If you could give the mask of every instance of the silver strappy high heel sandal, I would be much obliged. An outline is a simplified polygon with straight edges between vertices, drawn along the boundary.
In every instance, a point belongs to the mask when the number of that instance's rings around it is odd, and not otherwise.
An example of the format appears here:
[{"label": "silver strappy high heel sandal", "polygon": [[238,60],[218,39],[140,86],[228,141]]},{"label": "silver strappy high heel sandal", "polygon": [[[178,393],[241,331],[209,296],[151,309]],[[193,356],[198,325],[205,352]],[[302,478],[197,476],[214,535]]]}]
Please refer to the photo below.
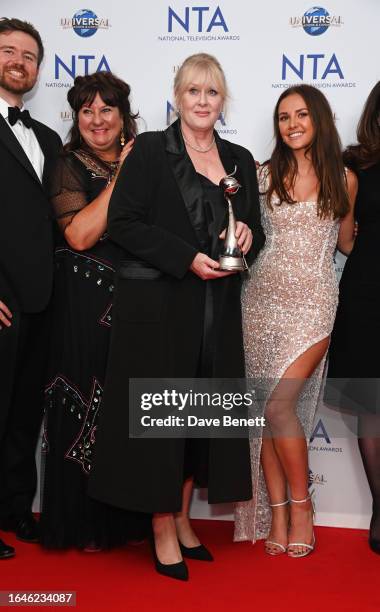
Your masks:
[{"label": "silver strappy high heel sandal", "polygon": [[[265,542],[265,550],[267,554],[274,556],[278,556],[278,555],[286,553],[287,549],[287,547],[277,542],[267,539]],[[269,504],[271,508],[275,507],[279,507],[287,505],[289,502],[289,500],[286,500],[283,502],[273,504]],[[270,549],[268,545],[270,545]]]},{"label": "silver strappy high heel sandal", "polygon": [[[312,543],[308,544],[304,542],[288,542],[287,552],[288,556],[294,558],[299,558],[307,556],[314,550],[315,544],[315,536],[313,530],[312,537]],[[297,500],[290,498],[290,503],[300,504],[308,502],[310,499],[312,507],[312,519],[314,524],[315,510],[313,501],[311,495],[308,495],[305,499]],[[306,550],[297,552],[296,550],[290,551],[291,547],[299,547],[306,548]]]}]

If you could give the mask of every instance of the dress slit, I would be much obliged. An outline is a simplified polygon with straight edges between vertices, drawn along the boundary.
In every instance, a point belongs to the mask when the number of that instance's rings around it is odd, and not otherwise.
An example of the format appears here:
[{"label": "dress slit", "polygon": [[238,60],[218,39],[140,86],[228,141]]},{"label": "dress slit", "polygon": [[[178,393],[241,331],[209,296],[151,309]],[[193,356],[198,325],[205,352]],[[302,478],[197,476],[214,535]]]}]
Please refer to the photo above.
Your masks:
[{"label": "dress slit", "polygon": [[[307,351],[314,347],[318,343],[330,337],[331,333],[326,335],[325,333],[310,342],[308,346],[299,350],[289,359],[287,363],[283,366],[279,375],[275,377],[278,382],[283,379],[284,375],[291,366],[302,356],[307,353]],[[321,364],[321,363],[325,364],[326,356],[328,351],[328,347],[320,363],[317,365],[309,379],[315,376],[315,372],[317,371]]]}]

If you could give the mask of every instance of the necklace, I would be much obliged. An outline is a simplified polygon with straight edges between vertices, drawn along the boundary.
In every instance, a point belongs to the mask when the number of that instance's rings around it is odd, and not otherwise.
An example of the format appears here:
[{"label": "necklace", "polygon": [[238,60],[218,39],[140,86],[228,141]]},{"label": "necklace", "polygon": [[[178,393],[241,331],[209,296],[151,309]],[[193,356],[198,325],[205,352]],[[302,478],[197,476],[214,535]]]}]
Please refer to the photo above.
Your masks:
[{"label": "necklace", "polygon": [[198,152],[202,153],[206,153],[212,149],[215,144],[215,139],[214,135],[211,144],[205,148],[202,148],[192,144],[188,141],[187,141],[182,132],[182,136],[185,143],[187,145],[192,149]]}]

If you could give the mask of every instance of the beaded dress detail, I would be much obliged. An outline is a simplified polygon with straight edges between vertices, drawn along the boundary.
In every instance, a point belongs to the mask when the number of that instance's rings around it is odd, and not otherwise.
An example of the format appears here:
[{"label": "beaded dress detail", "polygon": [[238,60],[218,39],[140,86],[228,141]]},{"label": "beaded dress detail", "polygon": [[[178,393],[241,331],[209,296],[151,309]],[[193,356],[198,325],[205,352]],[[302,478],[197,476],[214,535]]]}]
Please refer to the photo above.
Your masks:
[{"label": "beaded dress detail", "polygon": [[[258,172],[261,214],[266,241],[251,269],[249,278],[244,285],[242,299],[243,327],[247,378],[264,379],[268,381],[268,389],[272,389],[292,363],[310,347],[331,334],[338,301],[338,287],[333,262],[339,227],[339,220],[330,218],[322,219],[317,215],[317,202],[307,201],[288,204],[273,196],[271,209],[266,203],[266,194],[269,182],[267,166],[262,166]],[[254,541],[267,537],[270,530],[271,516],[260,458],[262,438],[256,435],[250,439],[253,497],[251,501],[237,504],[235,512],[235,541],[248,540]],[[325,360],[324,358],[303,388],[297,407],[297,413],[306,435],[310,435],[321,389]]]},{"label": "beaded dress detail", "polygon": [[88,477],[91,472],[96,446],[96,436],[104,388],[112,321],[115,275],[121,256],[121,249],[109,239],[106,231],[93,246],[83,251],[77,251],[65,240],[64,229],[76,214],[94,200],[111,181],[118,167],[118,162],[105,162],[87,150],[79,149],[59,158],[52,178],[51,199],[54,213],[61,229],[57,234],[55,256],[55,284],[51,307],[52,313],[51,346],[45,397],[46,412],[42,446],[42,509],[40,525],[42,545],[47,548],[85,547],[89,545],[105,548],[124,544],[130,539],[141,539],[145,533],[145,518],[91,499],[87,494]]}]

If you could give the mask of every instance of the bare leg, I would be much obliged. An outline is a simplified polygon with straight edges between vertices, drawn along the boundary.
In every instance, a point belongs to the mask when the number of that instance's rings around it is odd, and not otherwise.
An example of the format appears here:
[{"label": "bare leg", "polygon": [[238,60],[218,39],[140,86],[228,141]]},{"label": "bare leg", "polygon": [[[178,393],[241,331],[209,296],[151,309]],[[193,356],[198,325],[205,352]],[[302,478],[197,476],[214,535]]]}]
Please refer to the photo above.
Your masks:
[{"label": "bare leg", "polygon": [[193,487],[193,479],[191,478],[185,481],[183,488],[182,507],[181,512],[175,514],[175,524],[179,541],[185,546],[189,548],[195,547],[201,545],[191,526],[189,518],[189,511]]},{"label": "bare leg", "polygon": [[195,547],[200,545],[199,540],[192,529],[189,518],[189,511],[193,486],[193,479],[187,479],[183,485],[182,504],[181,512],[177,513],[154,514],[152,523],[157,557],[164,564],[170,564],[177,563],[182,560],[178,539],[185,546],[189,548]]},{"label": "bare leg", "polygon": [[[278,503],[277,496],[284,494],[284,483],[281,477],[281,469],[289,485],[291,498],[299,501],[308,497],[308,459],[306,439],[296,413],[296,403],[305,381],[313,372],[324,356],[328,347],[329,339],[327,338],[314,345],[299,357],[288,369],[274,391],[266,407],[266,418],[273,434],[272,447],[267,443],[263,444],[263,451],[264,455],[263,468],[271,503]],[[312,544],[313,532],[311,501],[300,504],[290,504],[290,520],[289,541]],[[273,524],[276,529],[277,540],[281,543],[286,537],[284,516]],[[297,546],[291,548],[295,553],[305,552],[306,548]],[[278,523],[282,523],[282,534],[280,527]]]},{"label": "bare leg", "polygon": [[182,561],[182,557],[178,542],[175,522],[173,513],[157,513],[153,515],[152,523],[154,538],[154,542],[157,556],[160,562],[164,564],[173,564]]},{"label": "bare leg", "polygon": [[[269,496],[270,503],[275,505],[272,508],[272,519],[270,531],[266,545],[266,549],[269,554],[279,554],[284,551],[273,543],[277,543],[286,548],[288,541],[287,535],[289,520],[289,510],[288,505],[276,506],[287,500],[287,484],[285,474],[273,444],[272,434],[270,433],[263,438],[261,456],[261,460]],[[266,476],[270,474],[269,478]]]}]

